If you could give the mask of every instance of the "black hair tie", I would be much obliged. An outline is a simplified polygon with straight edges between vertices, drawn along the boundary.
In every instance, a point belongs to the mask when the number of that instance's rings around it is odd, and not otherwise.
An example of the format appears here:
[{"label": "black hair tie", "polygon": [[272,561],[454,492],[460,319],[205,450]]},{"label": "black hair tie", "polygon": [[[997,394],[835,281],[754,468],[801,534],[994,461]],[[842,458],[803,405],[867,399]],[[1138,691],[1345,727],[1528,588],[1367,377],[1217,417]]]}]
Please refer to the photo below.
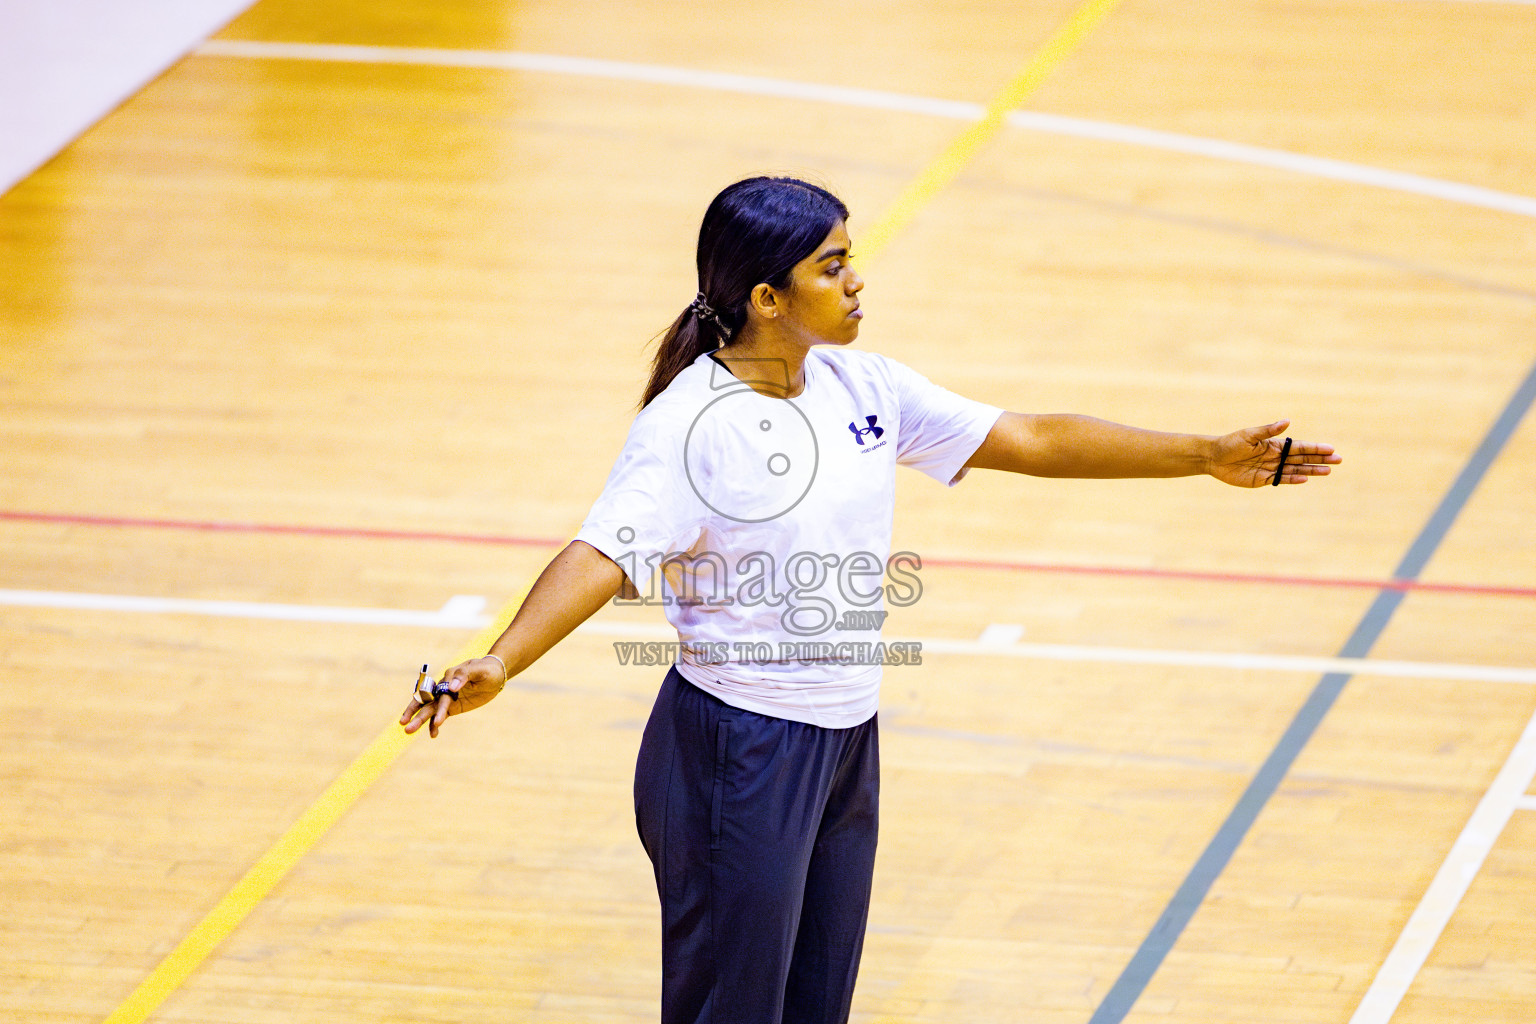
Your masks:
[{"label": "black hair tie", "polygon": [[1281,451],[1279,465],[1278,465],[1273,479],[1270,484],[1278,487],[1281,481],[1286,459],[1292,446],[1292,438],[1286,437]]},{"label": "black hair tie", "polygon": [[701,321],[712,321],[723,339],[728,339],[731,333],[730,329],[716,311],[708,303],[703,292],[701,290],[689,306],[688,311]]}]

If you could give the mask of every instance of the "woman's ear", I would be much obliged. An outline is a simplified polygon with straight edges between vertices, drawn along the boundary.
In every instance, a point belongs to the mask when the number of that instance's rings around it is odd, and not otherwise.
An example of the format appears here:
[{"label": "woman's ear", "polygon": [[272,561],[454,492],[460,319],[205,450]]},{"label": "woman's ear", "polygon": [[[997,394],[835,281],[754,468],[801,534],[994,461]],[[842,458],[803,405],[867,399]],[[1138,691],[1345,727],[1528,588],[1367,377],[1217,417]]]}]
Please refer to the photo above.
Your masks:
[{"label": "woman's ear", "polygon": [[774,319],[779,315],[781,302],[781,298],[778,292],[771,286],[765,283],[758,283],[751,291],[747,304],[749,313],[767,319]]}]

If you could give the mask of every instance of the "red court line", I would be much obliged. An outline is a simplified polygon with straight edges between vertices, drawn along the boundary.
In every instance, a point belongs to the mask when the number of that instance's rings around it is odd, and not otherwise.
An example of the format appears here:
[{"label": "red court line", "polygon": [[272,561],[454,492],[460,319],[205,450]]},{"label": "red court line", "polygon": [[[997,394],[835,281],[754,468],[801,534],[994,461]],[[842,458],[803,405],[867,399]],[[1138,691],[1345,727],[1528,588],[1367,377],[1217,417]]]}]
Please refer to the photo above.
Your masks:
[{"label": "red court line", "polygon": [[142,518],[0,511],[0,520],[100,527],[120,527],[196,531],[316,536],[351,539],[381,539],[483,544],[501,546],[558,547],[566,543],[566,538],[542,538],[361,528],[249,523],[226,521],[192,521]]},{"label": "red court line", "polygon": [[1489,585],[1445,583],[1398,579],[1362,579],[1295,576],[1149,568],[1079,566],[985,560],[923,558],[923,567],[951,567],[1047,573],[1149,578],[1206,582],[1365,589],[1468,594],[1484,596],[1536,597],[1536,588],[1509,587]]},{"label": "red court line", "polygon": [[[1129,567],[1087,566],[976,559],[923,557],[923,567],[969,569],[1127,578],[1163,579],[1213,583],[1382,590],[1502,597],[1536,598],[1536,588],[1430,582],[1419,580],[1342,578]],[[30,522],[53,525],[77,525],[105,528],[131,528],[326,537],[352,539],[404,540],[504,546],[556,548],[564,545],[569,538],[537,537],[302,525],[266,524],[225,521],[200,521],[9,511],[0,511],[0,521]]]}]

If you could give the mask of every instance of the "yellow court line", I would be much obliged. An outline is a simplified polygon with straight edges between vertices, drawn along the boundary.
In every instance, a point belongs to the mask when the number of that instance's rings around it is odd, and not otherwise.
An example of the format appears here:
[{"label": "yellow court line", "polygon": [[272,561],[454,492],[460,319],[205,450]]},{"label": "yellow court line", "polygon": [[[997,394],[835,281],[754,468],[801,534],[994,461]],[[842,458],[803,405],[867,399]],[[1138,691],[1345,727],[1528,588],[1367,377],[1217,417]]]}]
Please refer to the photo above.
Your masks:
[{"label": "yellow court line", "polygon": [[938,192],[948,185],[1005,126],[1007,115],[1023,103],[1069,55],[1078,48],[1086,35],[1116,7],[1121,0],[1087,0],[1035,54],[1023,70],[998,93],[979,120],[964,131],[908,185],[893,203],[858,241],[857,248],[866,259],[884,248]]},{"label": "yellow court line", "polygon": [[[392,722],[295,822],[103,1024],[140,1024],[200,966],[375,781],[382,776],[413,739]],[[913,216],[952,180],[1004,126],[1006,115],[1021,104],[1080,43],[1120,0],[1087,0],[992,101],[981,120],[965,130],[910,184],[861,239],[860,248],[866,258],[882,250]],[[506,627],[527,595],[527,588],[454,658],[460,662],[488,648]]]},{"label": "yellow court line", "polygon": [[[397,723],[391,723],[335,780],[118,1008],[104,1020],[104,1024],[140,1024],[173,992],[181,986],[223,940],[260,904],[278,883],[390,766],[424,729],[407,735]],[[531,588],[531,583],[497,615],[497,619],[466,644],[454,658],[454,663],[479,655],[502,634]]]}]

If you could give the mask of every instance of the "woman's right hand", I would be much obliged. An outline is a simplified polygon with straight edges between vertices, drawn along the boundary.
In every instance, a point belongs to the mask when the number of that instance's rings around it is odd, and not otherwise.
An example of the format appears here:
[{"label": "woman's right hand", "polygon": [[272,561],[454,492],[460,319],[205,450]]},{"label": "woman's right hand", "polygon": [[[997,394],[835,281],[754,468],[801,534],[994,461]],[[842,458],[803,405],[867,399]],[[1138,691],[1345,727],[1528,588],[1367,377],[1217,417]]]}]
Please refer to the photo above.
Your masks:
[{"label": "woman's right hand", "polygon": [[447,670],[434,689],[443,694],[435,700],[424,703],[414,696],[399,719],[407,734],[413,733],[430,722],[429,734],[435,738],[443,721],[449,716],[478,708],[497,696],[506,685],[507,677],[502,665],[496,658],[483,657],[468,660]]},{"label": "woman's right hand", "polygon": [[[507,652],[514,668],[523,671],[615,595],[626,578],[618,564],[587,543],[577,540],[570,542],[542,571],[500,638],[491,645]],[[430,733],[434,738],[446,717],[482,706],[500,693],[508,681],[508,671],[497,657],[472,658],[448,670],[435,688],[440,695],[424,702],[413,698],[399,720],[407,733],[414,733],[430,721]],[[452,699],[444,690],[458,695]]]}]

